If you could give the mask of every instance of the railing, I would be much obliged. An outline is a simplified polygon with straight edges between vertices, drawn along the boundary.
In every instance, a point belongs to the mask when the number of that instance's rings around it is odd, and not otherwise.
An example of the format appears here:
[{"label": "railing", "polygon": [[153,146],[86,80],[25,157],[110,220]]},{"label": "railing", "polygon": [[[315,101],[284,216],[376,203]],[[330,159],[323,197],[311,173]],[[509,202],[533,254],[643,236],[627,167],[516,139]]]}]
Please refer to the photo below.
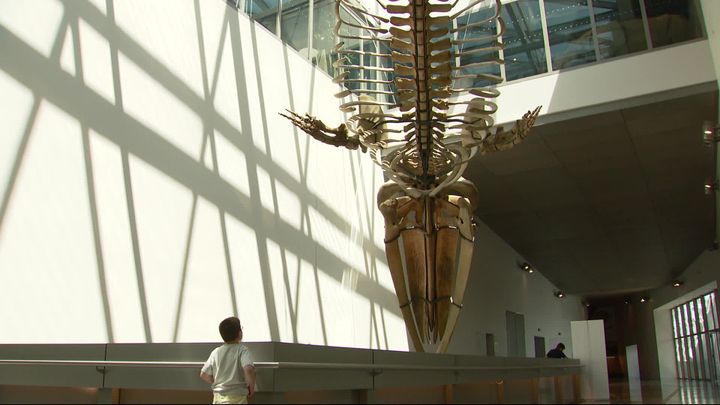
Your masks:
[{"label": "railing", "polygon": [[[613,58],[704,37],[705,32],[699,0],[618,0],[614,1],[592,0],[502,0],[503,6],[502,15],[506,28],[501,40],[506,46],[501,53],[466,56],[463,64],[478,62],[496,57],[502,57],[506,63],[492,72],[510,81]],[[285,0],[267,3],[259,0],[226,0],[230,5],[247,14],[330,75],[334,75],[332,64],[337,58],[334,48],[334,0]],[[455,22],[461,29],[455,34],[457,39],[476,36],[471,24],[483,18],[489,11],[489,7],[480,7]],[[371,41],[355,40],[345,44],[346,48],[369,50],[376,45]],[[365,61],[355,61],[367,66],[387,67],[388,61],[375,57]],[[352,10],[344,8],[342,12],[346,18],[360,20],[360,16],[353,14]],[[372,32],[361,33],[359,28],[357,35],[374,36]],[[474,42],[473,47],[481,48],[487,44]],[[372,0],[357,2],[366,5],[374,5]],[[482,29],[499,31],[499,27],[488,27]]]},{"label": "railing", "polygon": [[[365,403],[403,400],[409,402],[427,399],[428,392],[419,387],[435,387],[433,400],[452,404],[456,398],[463,402],[505,402],[506,386],[512,389],[513,400],[531,403],[553,402],[564,403],[564,398],[573,398],[576,403],[580,401],[580,379],[583,366],[575,360],[544,360],[536,362],[527,358],[527,363],[518,365],[518,359],[509,359],[515,364],[463,365],[424,365],[420,364],[299,362],[293,361],[255,361],[258,372],[256,403],[305,402],[308,397],[302,392],[311,392],[314,398],[325,398],[325,402],[338,402],[340,398],[352,398],[352,403]],[[192,361],[117,361],[95,360],[0,359],[1,380],[23,393],[23,399],[33,402],[35,386],[68,387],[98,387],[98,403],[111,394],[119,396],[126,390],[136,390],[133,395],[146,401],[154,395],[148,391],[156,389],[187,392],[193,391],[207,392],[207,385],[195,377],[204,363]],[[207,401],[206,397],[182,395],[184,399],[192,398],[197,402]],[[63,391],[56,391],[52,400],[63,402]],[[386,359],[392,363],[403,359]],[[437,388],[443,389],[439,397]]]},{"label": "railing", "polygon": [[[333,363],[293,362],[254,362],[255,367],[259,369],[321,369],[366,370],[370,371],[387,370],[426,371],[504,371],[554,369],[568,369],[575,368],[579,369],[585,366],[578,364],[561,364],[518,366],[435,366],[388,364]],[[37,366],[41,365],[58,366],[84,366],[107,367],[139,367],[162,368],[201,368],[204,362],[172,362],[150,361],[104,361],[82,360],[32,360],[0,359],[0,365],[16,365]]]}]

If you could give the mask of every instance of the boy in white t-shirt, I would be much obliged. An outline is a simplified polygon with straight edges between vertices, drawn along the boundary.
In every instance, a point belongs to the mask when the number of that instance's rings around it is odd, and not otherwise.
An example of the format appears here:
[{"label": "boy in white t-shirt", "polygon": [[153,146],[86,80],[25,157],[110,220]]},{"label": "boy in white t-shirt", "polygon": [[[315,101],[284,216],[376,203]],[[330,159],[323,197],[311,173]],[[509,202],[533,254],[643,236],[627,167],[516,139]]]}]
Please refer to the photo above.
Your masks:
[{"label": "boy in white t-shirt", "polygon": [[236,317],[231,317],[222,321],[218,327],[225,344],[213,350],[208,359],[203,366],[199,377],[211,385],[213,392],[213,404],[247,404],[247,397],[253,397],[255,390],[255,371],[253,362],[250,352],[246,346],[240,344],[243,335],[240,320]]}]

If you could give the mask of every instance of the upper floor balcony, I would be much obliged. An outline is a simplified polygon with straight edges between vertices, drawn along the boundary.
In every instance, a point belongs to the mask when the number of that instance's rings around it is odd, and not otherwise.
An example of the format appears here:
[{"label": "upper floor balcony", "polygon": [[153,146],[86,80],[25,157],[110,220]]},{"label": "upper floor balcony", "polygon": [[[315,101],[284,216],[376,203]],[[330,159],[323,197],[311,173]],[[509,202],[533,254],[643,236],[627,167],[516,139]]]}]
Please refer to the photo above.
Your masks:
[{"label": "upper floor balcony", "polygon": [[[468,67],[464,73],[489,73],[503,78],[502,86],[525,79],[617,59],[677,44],[704,38],[705,29],[699,0],[503,0],[502,16],[504,27],[494,24],[474,24],[494,12],[494,1],[484,2],[453,22],[449,34],[464,51],[463,60],[453,61],[460,66],[496,58],[504,59],[505,64],[486,67]],[[333,63],[338,57],[334,49],[336,41],[333,31],[335,23],[335,0],[228,0],[276,35],[321,69],[334,76]],[[357,54],[348,56],[353,64],[388,68],[392,67],[392,61],[378,56]],[[380,54],[390,53],[375,41],[357,39],[345,44],[345,48]],[[488,44],[481,41],[464,42],[463,40],[502,32],[501,41],[505,46],[503,51],[484,51]],[[365,25],[378,24],[373,21],[362,21],[364,17],[343,5],[340,12],[344,19],[357,21]],[[365,72],[365,78],[391,82],[392,71]],[[392,83],[358,83],[357,86],[373,86],[380,90],[392,90]],[[353,28],[358,37],[376,37],[376,33]],[[366,0],[364,5],[368,10],[377,7],[375,1]],[[474,86],[485,86],[476,79]]]}]

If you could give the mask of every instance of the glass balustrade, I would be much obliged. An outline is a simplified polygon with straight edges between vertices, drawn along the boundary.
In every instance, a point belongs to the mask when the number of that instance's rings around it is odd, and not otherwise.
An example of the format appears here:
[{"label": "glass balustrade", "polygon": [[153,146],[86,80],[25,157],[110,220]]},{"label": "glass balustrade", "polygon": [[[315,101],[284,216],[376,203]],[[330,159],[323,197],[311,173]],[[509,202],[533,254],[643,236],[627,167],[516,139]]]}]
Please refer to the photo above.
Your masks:
[{"label": "glass balustrade", "polygon": [[544,2],[551,56],[553,70],[557,70],[589,63],[596,61],[593,30],[589,3],[585,0],[545,0]]},{"label": "glass balustrade", "polygon": [[[503,0],[502,17],[506,27],[500,41],[505,45],[502,52],[486,50],[491,41],[464,41],[473,38],[497,34],[500,28],[494,25],[473,26],[473,22],[480,21],[494,11],[492,2],[482,3],[453,23],[449,34],[463,53],[461,65],[476,64],[459,71],[459,75],[470,76],[480,73],[497,75],[508,81],[601,61],[705,37],[699,0]],[[249,15],[318,67],[332,76],[336,73],[333,64],[340,57],[335,50],[335,0],[228,0],[228,2]],[[392,91],[392,73],[374,70],[363,78],[377,82],[348,81],[349,89],[363,88],[382,91]],[[349,52],[344,55],[348,60],[343,63],[380,67],[393,67],[390,58]],[[377,46],[374,41],[354,39],[345,41],[345,50],[388,54],[392,51],[384,44]],[[344,19],[372,26],[377,24],[342,6],[340,11]],[[453,83],[455,88],[483,85],[466,78]],[[503,66],[483,66],[476,63],[501,58],[506,62]],[[343,27],[356,36],[372,36],[377,35],[357,28]],[[379,93],[376,98],[392,102],[392,97]]]},{"label": "glass balustrade", "polygon": [[309,58],[316,56],[316,51],[310,47],[308,35],[310,9],[306,0],[281,0],[280,28],[280,36],[283,41],[301,53],[304,57]]},{"label": "glass balustrade", "polygon": [[607,59],[648,49],[648,41],[645,35],[645,31],[640,4],[640,0],[593,0],[592,4],[597,36],[597,40],[600,59]]},{"label": "glass balustrade", "polygon": [[502,16],[506,26],[505,33],[502,38],[504,44],[505,76],[506,80],[510,81],[543,73],[548,71],[541,9],[539,0],[519,0],[503,5]]},{"label": "glass balustrade", "polygon": [[[486,3],[469,14],[462,16],[456,21],[454,29],[458,30],[454,34],[457,50],[461,52],[460,65],[466,67],[459,71],[461,77],[482,74],[487,74],[501,77],[501,69],[499,65],[476,65],[483,62],[501,58],[499,51],[492,50],[493,44],[499,41],[494,37],[498,34],[498,27],[494,24],[486,24],[474,25],[479,22],[490,18],[496,13],[493,4]],[[455,80],[453,87],[458,88],[480,87],[488,85],[485,79],[472,79],[465,77]]]},{"label": "glass balustrade", "polygon": [[[279,10],[279,4],[277,0],[244,0],[244,6],[243,11],[270,31],[277,33],[277,18]],[[240,4],[232,1],[237,7]]]},{"label": "glass balustrade", "polygon": [[653,47],[660,47],[682,42],[703,36],[702,18],[700,12],[699,0],[644,0],[643,4],[647,15],[647,23],[651,42]]},{"label": "glass balustrade", "polygon": [[324,71],[334,76],[334,69],[332,65],[337,59],[337,55],[334,50],[336,42],[334,33],[335,17],[335,0],[314,0],[313,5],[313,34],[312,38],[314,54],[310,56],[311,61]]}]

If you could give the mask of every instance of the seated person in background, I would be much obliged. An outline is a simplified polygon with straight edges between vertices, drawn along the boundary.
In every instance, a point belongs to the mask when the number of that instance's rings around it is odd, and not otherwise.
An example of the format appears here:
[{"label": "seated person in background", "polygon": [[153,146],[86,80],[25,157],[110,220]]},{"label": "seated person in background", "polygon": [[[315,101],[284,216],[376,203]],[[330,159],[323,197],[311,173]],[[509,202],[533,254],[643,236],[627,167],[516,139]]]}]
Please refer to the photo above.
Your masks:
[{"label": "seated person in background", "polygon": [[547,353],[547,358],[567,358],[567,356],[562,352],[565,348],[564,344],[562,343],[558,343],[558,345]]},{"label": "seated person in background", "polygon": [[201,371],[200,378],[212,385],[214,404],[247,404],[247,398],[253,396],[255,391],[255,373],[254,364],[249,349],[240,343],[243,335],[240,320],[236,317],[231,317],[222,321],[218,327],[225,344],[213,350]]}]

